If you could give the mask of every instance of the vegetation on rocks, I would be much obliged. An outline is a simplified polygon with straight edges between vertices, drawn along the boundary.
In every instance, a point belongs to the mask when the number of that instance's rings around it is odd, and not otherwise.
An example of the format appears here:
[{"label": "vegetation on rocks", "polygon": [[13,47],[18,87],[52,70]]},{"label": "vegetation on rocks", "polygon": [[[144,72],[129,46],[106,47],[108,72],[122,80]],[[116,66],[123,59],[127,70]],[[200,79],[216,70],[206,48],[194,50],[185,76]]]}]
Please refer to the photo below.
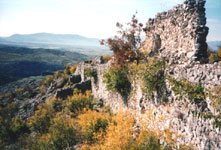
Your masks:
[{"label": "vegetation on rocks", "polygon": [[143,84],[143,91],[149,94],[150,95],[152,95],[155,90],[156,93],[157,91],[159,95],[162,95],[163,89],[164,87],[165,89],[165,77],[164,73],[165,67],[165,63],[166,62],[155,59],[151,59],[153,60],[150,60],[143,71],[142,75],[141,73],[141,77]]},{"label": "vegetation on rocks", "polygon": [[85,69],[84,70],[84,75],[87,77],[93,77],[96,81],[97,79],[97,71],[93,69],[87,68]]},{"label": "vegetation on rocks", "polygon": [[108,84],[106,85],[107,89],[113,91],[118,92],[122,94],[125,94],[129,92],[130,88],[130,83],[127,76],[126,71],[121,68],[122,67],[117,66],[113,66],[109,68],[107,72],[103,75],[104,79],[104,83]]},{"label": "vegetation on rocks", "polygon": [[168,76],[168,80],[172,86],[172,90],[174,91],[175,95],[181,96],[180,97],[181,100],[184,96],[188,96],[188,98],[192,101],[199,102],[203,100],[205,100],[206,95],[205,94],[204,89],[201,84],[200,82],[196,85],[192,83],[187,81],[188,80],[182,80],[178,81],[171,76]]},{"label": "vegetation on rocks", "polygon": [[110,59],[111,61],[112,56],[108,55],[104,55],[106,56],[103,56],[104,63],[107,63]]},{"label": "vegetation on rocks", "polygon": [[161,97],[162,101],[166,101],[165,98],[166,98],[165,95],[166,83],[165,81],[166,77],[164,71],[166,67],[166,62],[159,59],[155,57],[151,58],[150,57],[147,63],[145,63],[141,61],[140,62],[139,64],[134,63],[130,63],[128,66],[128,75],[131,82],[135,81],[139,83],[141,86],[143,93],[145,93],[149,98],[153,98],[153,96],[157,94],[157,95]]}]

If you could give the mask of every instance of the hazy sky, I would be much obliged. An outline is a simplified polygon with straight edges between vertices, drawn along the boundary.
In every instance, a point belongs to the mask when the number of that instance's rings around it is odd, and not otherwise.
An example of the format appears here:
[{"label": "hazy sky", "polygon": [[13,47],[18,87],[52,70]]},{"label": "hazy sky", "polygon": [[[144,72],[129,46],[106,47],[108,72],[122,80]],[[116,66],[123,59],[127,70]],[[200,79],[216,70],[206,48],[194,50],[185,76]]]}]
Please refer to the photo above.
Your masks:
[{"label": "hazy sky", "polygon": [[[137,16],[140,22],[145,23],[149,18],[153,18],[157,12],[161,12],[170,9],[175,5],[183,2],[183,0],[0,0],[0,36],[9,36],[16,33],[23,34],[42,32],[65,34],[80,34],[89,37],[106,38],[114,35],[116,30],[115,26],[116,22],[125,23],[130,21],[131,17],[137,10],[138,14]],[[221,0],[207,0],[206,8],[207,10],[207,22],[210,29],[208,40],[221,40]]]}]

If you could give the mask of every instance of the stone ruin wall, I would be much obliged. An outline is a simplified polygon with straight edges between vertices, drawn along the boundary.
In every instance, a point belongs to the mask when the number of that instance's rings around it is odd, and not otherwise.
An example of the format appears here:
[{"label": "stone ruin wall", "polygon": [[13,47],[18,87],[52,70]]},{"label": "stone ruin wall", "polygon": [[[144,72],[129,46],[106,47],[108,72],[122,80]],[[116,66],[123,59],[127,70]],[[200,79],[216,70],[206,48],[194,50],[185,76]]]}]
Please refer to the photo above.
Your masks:
[{"label": "stone ruin wall", "polygon": [[[180,97],[175,95],[173,91],[171,90],[172,86],[167,82],[168,97],[168,101],[167,106],[157,103],[153,100],[148,99],[142,91],[141,86],[139,82],[136,83],[134,82],[132,94],[127,98],[127,102],[119,93],[106,90],[106,85],[103,81],[103,75],[111,65],[110,61],[105,64],[100,61],[95,64],[90,64],[82,62],[78,66],[75,75],[81,75],[82,80],[84,81],[88,80],[84,75],[85,68],[93,69],[97,71],[97,82],[92,78],[90,78],[92,86],[92,93],[94,97],[98,100],[103,102],[105,106],[109,106],[115,113],[121,108],[125,109],[129,109],[130,112],[135,114],[139,117],[149,110],[152,110],[156,118],[163,115],[168,117],[166,121],[159,124],[160,129],[167,128],[170,124],[170,131],[182,136],[176,138],[177,140],[177,145],[187,144],[194,144],[195,149],[204,150],[221,150],[221,129],[213,127],[213,120],[197,116],[205,111],[214,112],[216,111],[210,104],[211,101],[208,96],[205,101],[201,104],[191,103],[188,99],[188,97],[184,97],[184,99],[180,101]],[[166,71],[168,75],[170,72],[174,72],[174,77],[178,79],[181,78],[188,78],[194,82],[202,78],[202,85],[208,85],[208,89],[211,85],[213,87],[221,84],[221,75],[220,77],[221,62],[213,64],[196,64],[191,67],[187,66],[187,67],[180,66],[180,64],[176,64],[175,67]],[[102,60],[102,57],[98,57],[97,60]]]},{"label": "stone ruin wall", "polygon": [[206,26],[205,7],[204,9],[205,4],[205,0],[185,0],[183,4],[175,6],[173,9],[166,12],[158,13],[154,19],[149,19],[146,25],[145,31],[146,33],[146,41],[145,43],[148,49],[155,50],[161,49],[162,50],[174,51],[178,50],[179,51],[183,51],[184,55],[193,60],[207,60],[207,47],[206,38],[209,30]]}]

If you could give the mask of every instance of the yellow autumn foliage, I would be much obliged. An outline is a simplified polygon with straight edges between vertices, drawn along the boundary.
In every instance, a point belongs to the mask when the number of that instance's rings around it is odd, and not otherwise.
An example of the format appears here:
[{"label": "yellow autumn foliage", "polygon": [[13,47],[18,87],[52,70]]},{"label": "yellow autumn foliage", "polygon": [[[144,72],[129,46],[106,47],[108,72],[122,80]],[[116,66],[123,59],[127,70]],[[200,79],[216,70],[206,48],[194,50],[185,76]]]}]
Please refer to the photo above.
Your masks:
[{"label": "yellow autumn foliage", "polygon": [[112,121],[108,128],[107,129],[107,134],[105,138],[104,143],[101,147],[102,150],[124,150],[133,138],[132,136],[135,132],[133,129],[133,128],[135,121],[132,115],[127,111],[125,112],[121,111],[115,116],[114,116]]},{"label": "yellow autumn foliage", "polygon": [[87,127],[91,124],[95,124],[97,119],[101,119],[110,121],[110,116],[107,114],[103,112],[99,112],[92,110],[84,110],[82,114],[78,115],[78,122],[80,126],[81,126],[83,131],[85,131]]},{"label": "yellow autumn foliage", "polygon": [[50,105],[39,105],[38,108],[39,109],[35,111],[35,115],[31,117],[30,118],[28,123],[28,127],[29,126],[31,130],[36,131],[40,133],[44,133],[47,132],[50,125],[50,120],[52,116],[52,112],[51,107],[48,106]]},{"label": "yellow autumn foliage", "polygon": [[72,112],[76,114],[83,110],[84,109],[92,109],[93,107],[93,97],[91,93],[91,91],[86,91],[84,94],[77,90],[74,90],[74,92],[73,96],[69,96],[67,99],[66,105],[68,109]]},{"label": "yellow autumn foliage", "polygon": [[74,74],[76,70],[77,66],[78,65],[74,65],[70,67],[70,70],[71,74]]},{"label": "yellow autumn foliage", "polygon": [[87,143],[85,144],[86,148],[88,143],[90,145],[96,142],[97,143],[101,142],[104,137],[106,133],[106,129],[109,123],[111,118],[110,117],[107,113],[103,112],[99,112],[92,110],[85,110],[81,113],[83,114],[78,115],[77,120],[78,123],[81,127],[81,132],[85,135],[85,139],[84,143]]},{"label": "yellow autumn foliage", "polygon": [[133,139],[133,136],[132,136],[135,132],[133,129],[133,128],[135,121],[131,114],[130,115],[128,111],[125,112],[121,111],[120,112],[113,116],[112,120],[110,121],[108,126],[106,130],[106,134],[105,137],[98,142],[93,145],[89,145],[85,144],[79,149],[86,150],[126,150],[126,148],[130,143]]},{"label": "yellow autumn foliage", "polygon": [[[168,116],[164,113],[155,112],[155,106],[150,106],[148,110],[143,114],[136,116],[127,110],[121,110],[115,114],[106,112],[105,109],[93,110],[94,101],[90,91],[88,91],[84,94],[79,91],[75,90],[72,96],[69,97],[64,101],[52,97],[43,104],[39,106],[34,116],[30,118],[28,124],[31,129],[37,133],[37,136],[29,143],[30,147],[28,149],[38,150],[41,149],[47,150],[56,149],[63,149],[77,145],[77,150],[145,150],[143,149],[152,150],[164,150],[168,149],[162,144],[162,142],[173,149],[179,149],[186,150],[192,148],[185,145],[180,148],[177,147],[176,140],[180,135],[170,130],[172,127],[170,123],[168,123]],[[171,109],[170,106],[160,106],[164,111],[169,113]]]}]

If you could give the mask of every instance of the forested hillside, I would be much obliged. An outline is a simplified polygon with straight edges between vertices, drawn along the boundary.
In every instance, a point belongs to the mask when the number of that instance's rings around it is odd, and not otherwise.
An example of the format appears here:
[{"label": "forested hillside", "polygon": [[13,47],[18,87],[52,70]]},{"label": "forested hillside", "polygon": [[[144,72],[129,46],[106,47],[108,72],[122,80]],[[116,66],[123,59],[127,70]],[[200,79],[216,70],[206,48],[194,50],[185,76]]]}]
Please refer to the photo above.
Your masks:
[{"label": "forested hillside", "polygon": [[85,55],[74,52],[58,50],[48,49],[33,49],[21,47],[17,47],[11,46],[0,45],[0,85],[20,79],[27,77],[34,76],[47,75],[51,74],[55,71],[64,69],[64,66],[68,64],[74,64],[82,60],[86,60],[88,57]]}]

